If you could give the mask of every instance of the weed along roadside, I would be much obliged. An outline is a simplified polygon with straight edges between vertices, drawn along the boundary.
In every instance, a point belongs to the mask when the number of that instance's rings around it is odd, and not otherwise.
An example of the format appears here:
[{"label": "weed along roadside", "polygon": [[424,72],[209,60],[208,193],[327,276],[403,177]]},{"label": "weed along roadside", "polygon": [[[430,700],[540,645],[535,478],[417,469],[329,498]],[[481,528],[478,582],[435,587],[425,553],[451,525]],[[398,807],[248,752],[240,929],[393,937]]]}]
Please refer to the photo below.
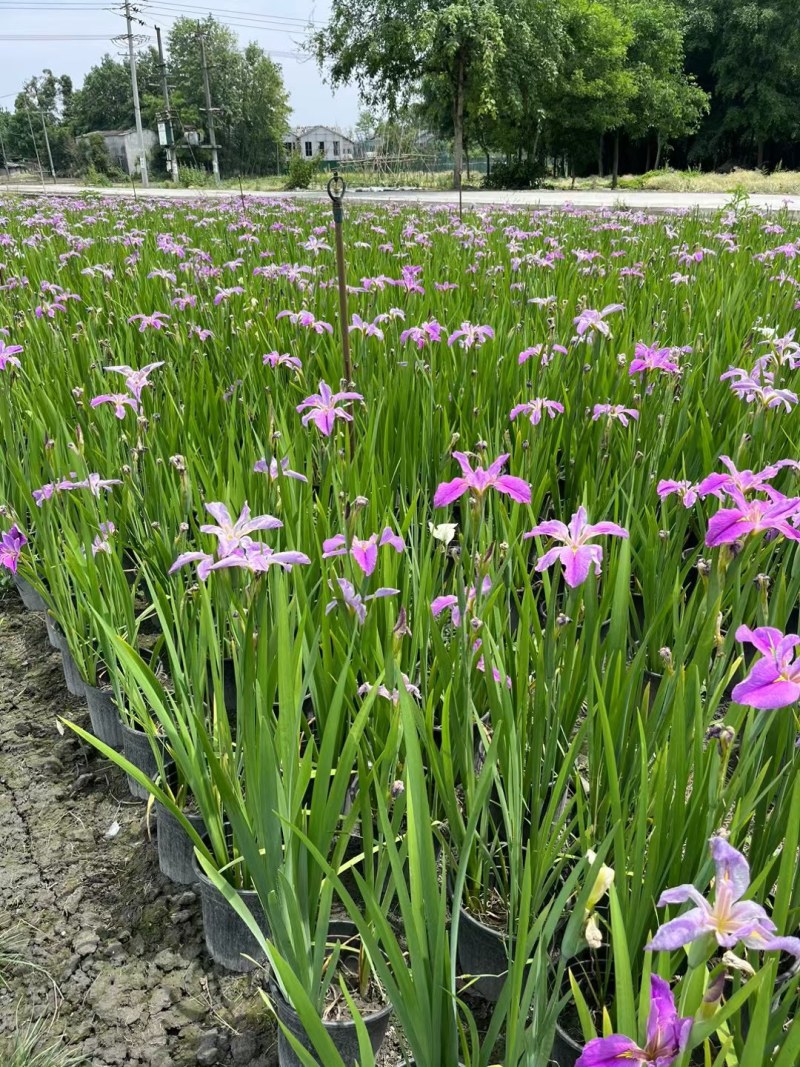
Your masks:
[{"label": "weed along roadside", "polygon": [[800,229],[788,212],[760,213],[741,199],[713,216],[515,206],[380,205],[351,199],[333,178],[330,204],[263,197],[206,200],[0,197],[0,577],[0,816],[8,830],[0,883],[0,1064],[31,1043],[53,1055],[48,1065],[360,1067],[586,1067],[639,1060],[667,1067],[792,1067],[798,1060],[800,757],[798,753],[800,528],[799,285],[791,275]]}]

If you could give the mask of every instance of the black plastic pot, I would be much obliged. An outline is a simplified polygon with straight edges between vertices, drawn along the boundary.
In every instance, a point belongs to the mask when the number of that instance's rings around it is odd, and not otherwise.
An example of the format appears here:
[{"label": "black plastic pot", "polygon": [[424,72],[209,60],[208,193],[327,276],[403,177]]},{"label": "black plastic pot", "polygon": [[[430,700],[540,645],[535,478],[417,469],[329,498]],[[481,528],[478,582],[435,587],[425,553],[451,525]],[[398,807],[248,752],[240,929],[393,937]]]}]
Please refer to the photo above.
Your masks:
[{"label": "black plastic pot", "polygon": [[79,673],[72,656],[65,636],[61,628],[48,614],[46,618],[47,622],[48,635],[51,645],[61,653],[64,676],[67,689],[73,696],[85,698],[85,684]]},{"label": "black plastic pot", "polygon": [[97,738],[116,750],[123,750],[123,737],[122,726],[118,710],[110,690],[103,689],[84,683],[85,692],[91,723],[92,731]]},{"label": "black plastic pot", "polygon": [[569,1034],[557,1025],[555,1032],[555,1038],[549,1062],[554,1067],[575,1067],[583,1047],[571,1038]]},{"label": "black plastic pot", "polygon": [[33,612],[47,612],[47,605],[36,589],[21,576],[18,574],[13,575],[14,583],[26,609]]},{"label": "black plastic pot", "polygon": [[49,642],[52,647],[60,651],[60,641],[62,638],[62,633],[58,624],[52,617],[48,611],[45,615],[45,623]]},{"label": "black plastic pot", "polygon": [[[157,837],[159,863],[160,871],[175,884],[191,884],[197,880],[194,865],[194,846],[186,831],[174,814],[160,803],[156,801]],[[185,813],[186,818],[199,834],[204,833],[204,821],[198,814]]]},{"label": "black plastic pot", "polygon": [[[229,970],[242,973],[252,970],[257,964],[265,962],[265,956],[252,933],[220,892],[202,871],[194,856],[193,861],[193,877],[199,882],[205,942],[208,951],[213,960]],[[265,937],[269,937],[266,919],[257,894],[254,890],[240,890],[239,894],[252,913]]]},{"label": "black plastic pot", "polygon": [[459,967],[463,974],[476,977],[470,981],[470,989],[491,1003],[495,1003],[500,997],[508,970],[508,954],[506,938],[502,933],[482,923],[462,907],[460,911],[457,948]]},{"label": "black plastic pot", "polygon": [[[150,744],[149,735],[142,731],[136,730],[128,726],[124,722],[120,722],[123,743],[122,747],[125,758],[151,779],[155,779],[159,773],[158,762]],[[129,774],[126,775],[130,792],[135,798],[147,800],[151,793]]]},{"label": "black plastic pot", "polygon": [[[359,1046],[355,1022],[348,1020],[337,1022],[323,1022],[323,1026],[333,1042],[345,1064],[352,1067],[359,1061]],[[317,1056],[312,1043],[309,1039],[298,1015],[283,997],[276,985],[270,982],[270,995],[279,1019],[299,1042],[313,1057]],[[387,1032],[393,1008],[388,1003],[378,1011],[362,1016],[374,1054],[378,1053]],[[279,1028],[278,1037],[278,1060],[280,1067],[303,1067],[302,1062],[295,1053],[283,1030]],[[329,941],[358,938],[357,928],[349,922],[331,921],[328,936]],[[343,953],[338,966],[348,966]]]},{"label": "black plastic pot", "polygon": [[62,663],[65,679],[66,686],[71,695],[83,700],[86,700],[86,692],[85,683],[71,654],[68,649],[62,650]]}]

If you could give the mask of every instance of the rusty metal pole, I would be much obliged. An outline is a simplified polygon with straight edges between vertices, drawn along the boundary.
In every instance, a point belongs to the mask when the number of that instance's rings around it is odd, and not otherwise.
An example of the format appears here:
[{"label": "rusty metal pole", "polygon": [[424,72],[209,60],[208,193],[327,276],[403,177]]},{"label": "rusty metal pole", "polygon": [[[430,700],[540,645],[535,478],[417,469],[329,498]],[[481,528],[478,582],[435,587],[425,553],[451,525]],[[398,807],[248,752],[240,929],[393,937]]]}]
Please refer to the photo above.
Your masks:
[{"label": "rusty metal pole", "polygon": [[342,227],[343,219],[343,199],[346,189],[346,183],[337,171],[327,184],[328,194],[332,202],[334,223],[339,295],[340,320],[344,365],[344,377],[349,386],[352,379],[348,324],[349,319],[348,312],[346,273]]},{"label": "rusty metal pole", "polygon": [[[346,271],[342,226],[343,220],[343,200],[346,190],[346,183],[336,170],[327,184],[327,192],[332,202],[338,279],[340,328],[342,344],[344,376],[347,388],[352,383],[352,373],[349,334],[349,320],[347,294]],[[348,436],[351,457],[353,456],[354,442],[352,430],[353,425],[351,421],[348,425]]]}]

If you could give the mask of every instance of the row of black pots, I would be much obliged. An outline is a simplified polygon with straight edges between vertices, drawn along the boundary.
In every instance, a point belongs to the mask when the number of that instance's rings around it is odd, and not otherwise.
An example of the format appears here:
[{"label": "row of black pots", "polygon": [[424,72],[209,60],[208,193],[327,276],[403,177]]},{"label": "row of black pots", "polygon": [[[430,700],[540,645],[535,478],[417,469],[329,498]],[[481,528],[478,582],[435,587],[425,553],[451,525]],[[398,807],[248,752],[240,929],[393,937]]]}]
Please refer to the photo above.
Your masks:
[{"label": "row of black pots", "polygon": [[[265,963],[265,957],[254,935],[221,893],[199,867],[191,838],[173,813],[159,803],[155,803],[159,868],[174,883],[199,885],[205,942],[211,958],[227,969],[241,974]],[[72,657],[62,630],[45,609],[45,619],[51,645],[61,652],[66,685],[71,694],[87,700],[93,733],[108,746],[123,751],[126,758],[149,777],[156,778],[159,768],[148,735],[123,723],[110,691],[84,683]],[[480,922],[462,907],[458,943],[459,966],[464,973],[476,976],[470,987],[490,1004],[499,1000],[507,970],[507,954],[504,935]],[[356,1064],[359,1055],[357,1031],[353,1021],[324,1023],[345,1063]],[[308,1052],[315,1053],[299,1018],[274,985],[269,992],[279,1019]],[[391,1004],[364,1018],[374,1052],[379,1049],[389,1025]],[[551,1061],[561,1067],[574,1067],[580,1049],[565,1033],[558,1031]],[[265,936],[269,934],[266,918],[255,890],[238,890]],[[282,1030],[279,1034],[279,1063],[285,1067],[303,1067]],[[26,607],[36,612],[46,607],[34,589],[20,578],[16,584]],[[150,793],[128,774],[128,784],[132,796],[147,800]],[[235,690],[231,675],[224,677],[226,704],[231,701]],[[200,834],[205,828],[201,816],[194,814],[185,815]],[[344,934],[332,924],[331,935]]]}]

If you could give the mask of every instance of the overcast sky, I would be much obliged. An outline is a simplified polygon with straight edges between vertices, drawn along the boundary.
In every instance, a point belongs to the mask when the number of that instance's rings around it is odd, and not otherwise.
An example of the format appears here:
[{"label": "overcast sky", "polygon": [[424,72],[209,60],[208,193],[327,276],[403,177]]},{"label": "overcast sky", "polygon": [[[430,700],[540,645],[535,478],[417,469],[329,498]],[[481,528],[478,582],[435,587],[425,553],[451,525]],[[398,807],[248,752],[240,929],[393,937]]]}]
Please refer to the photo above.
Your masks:
[{"label": "overcast sky", "polygon": [[[218,20],[229,25],[243,42],[254,39],[280,63],[293,110],[292,125],[331,124],[347,127],[354,125],[358,116],[357,91],[349,87],[332,94],[313,62],[293,54],[304,37],[304,27],[310,19],[319,24],[326,22],[330,8],[330,0],[222,0],[208,8],[201,0],[137,0],[146,26],[137,29],[154,36],[153,25],[159,25],[166,32],[178,16],[201,17],[210,10]],[[58,74],[70,74],[78,88],[87,70],[106,52],[118,54],[126,45],[112,45],[110,37],[125,31],[125,20],[111,10],[114,0],[7,0],[0,0],[0,106],[10,107],[23,82],[46,67]],[[98,40],[20,40],[39,35],[98,36]]]}]

